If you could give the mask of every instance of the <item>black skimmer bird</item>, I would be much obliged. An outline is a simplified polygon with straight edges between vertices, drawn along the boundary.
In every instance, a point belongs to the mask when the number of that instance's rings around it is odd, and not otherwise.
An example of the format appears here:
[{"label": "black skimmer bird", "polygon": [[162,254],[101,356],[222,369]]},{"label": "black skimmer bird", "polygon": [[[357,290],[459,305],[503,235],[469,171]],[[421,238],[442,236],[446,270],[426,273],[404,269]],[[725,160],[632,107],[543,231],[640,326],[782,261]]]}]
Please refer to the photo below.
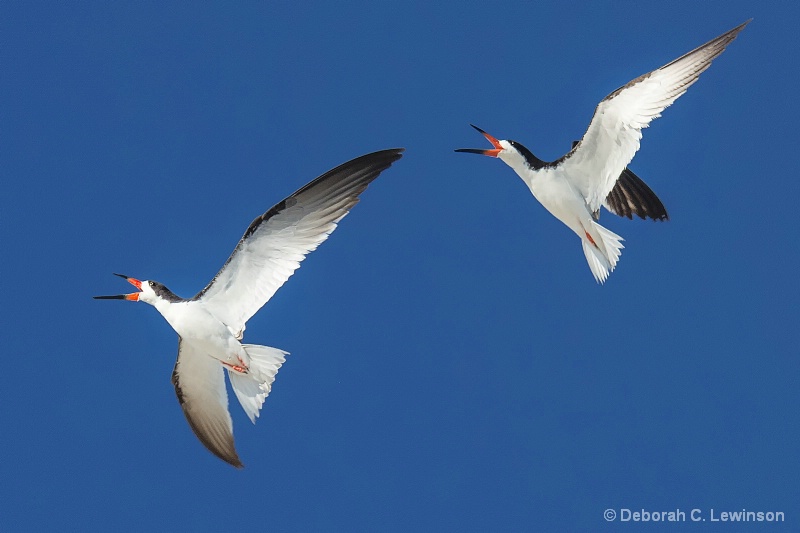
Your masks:
[{"label": "black skimmer bird", "polygon": [[626,168],[639,148],[643,129],[687,90],[736,37],[748,21],[662,67],[637,78],[611,93],[600,102],[585,134],[566,155],[552,162],[542,161],[520,143],[512,140],[499,140],[473,125],[493,145],[493,149],[460,149],[455,151],[481,154],[499,158],[512,168],[528,186],[536,199],[553,215],[575,232],[581,239],[584,253],[592,273],[599,284],[603,283],[616,265],[622,250],[622,238],[597,223],[601,206],[620,216],[667,220],[668,216],[664,206],[652,190],[637,176]]},{"label": "black skimmer bird", "polygon": [[246,414],[254,423],[287,352],[271,347],[241,343],[247,320],[265,304],[294,272],[308,253],[325,241],[340,221],[359,200],[359,196],[373,180],[402,156],[403,148],[380,151],[362,156],[331,170],[304,186],[253,221],[222,268],[208,285],[191,299],[181,298],[157,281],[142,281],[118,274],[136,287],[140,292],[111,296],[97,296],[96,299],[120,299],[145,302],[154,306],[179,335],[178,357],[171,377],[178,399],[190,426],[201,442],[218,457],[236,467],[243,466],[236,452],[224,376],[226,370],[233,390]]}]

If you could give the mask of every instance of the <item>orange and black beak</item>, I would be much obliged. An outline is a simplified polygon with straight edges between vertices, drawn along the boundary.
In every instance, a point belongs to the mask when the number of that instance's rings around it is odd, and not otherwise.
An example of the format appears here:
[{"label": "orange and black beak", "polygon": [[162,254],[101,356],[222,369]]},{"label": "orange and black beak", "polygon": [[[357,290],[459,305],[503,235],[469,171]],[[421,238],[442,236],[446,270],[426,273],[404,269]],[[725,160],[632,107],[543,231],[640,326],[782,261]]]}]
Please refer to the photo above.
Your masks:
[{"label": "orange and black beak", "polygon": [[[94,296],[93,299],[120,299],[134,301],[139,301],[139,292],[134,293],[106,296]],[[141,291],[142,281],[123,275],[114,273],[114,275],[121,277],[125,279],[134,286]]]},{"label": "orange and black beak", "polygon": [[494,157],[498,157],[499,153],[503,150],[499,140],[477,127],[471,124],[471,126],[483,135],[494,147],[494,149],[455,149],[456,152],[472,153]]}]

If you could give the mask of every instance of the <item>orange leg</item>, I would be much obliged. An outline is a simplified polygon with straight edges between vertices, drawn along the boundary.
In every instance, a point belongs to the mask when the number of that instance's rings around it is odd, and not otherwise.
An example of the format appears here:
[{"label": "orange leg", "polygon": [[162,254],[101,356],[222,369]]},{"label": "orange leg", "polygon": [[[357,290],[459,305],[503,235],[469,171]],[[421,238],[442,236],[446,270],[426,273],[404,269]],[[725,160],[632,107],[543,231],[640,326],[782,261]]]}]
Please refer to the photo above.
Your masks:
[{"label": "orange leg", "polygon": [[222,364],[232,369],[237,372],[242,373],[247,373],[248,371],[247,367],[237,365],[229,364],[231,363],[222,362]]}]

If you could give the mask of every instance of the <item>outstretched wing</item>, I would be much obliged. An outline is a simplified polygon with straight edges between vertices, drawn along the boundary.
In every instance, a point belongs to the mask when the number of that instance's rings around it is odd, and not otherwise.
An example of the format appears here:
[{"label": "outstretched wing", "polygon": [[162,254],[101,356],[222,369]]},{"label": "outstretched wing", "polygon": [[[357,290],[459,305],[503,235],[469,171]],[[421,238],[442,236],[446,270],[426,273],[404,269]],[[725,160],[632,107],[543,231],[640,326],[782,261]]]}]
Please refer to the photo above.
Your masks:
[{"label": "outstretched wing", "polygon": [[221,459],[238,468],[243,467],[234,446],[232,422],[228,409],[228,401],[222,366],[219,361],[194,348],[191,343],[179,338],[179,349],[178,358],[172,374],[172,381],[179,401],[190,427],[201,442],[214,454]]},{"label": "outstretched wing", "polygon": [[666,108],[685,92],[736,37],[748,21],[664,66],[640,77],[613,92],[601,101],[584,136],[578,144],[563,160],[564,170],[584,196],[591,211],[596,211],[604,202],[620,176],[639,148],[642,130]]},{"label": "outstretched wing", "polygon": [[294,272],[308,253],[314,250],[335,229],[337,224],[359,200],[359,196],[380,173],[401,157],[403,148],[380,151],[359,157],[328,172],[306,185],[253,221],[225,264],[209,285],[195,297],[234,332],[241,332],[247,320],[265,304]]},{"label": "outstretched wing", "polygon": [[663,204],[656,194],[637,175],[625,167],[603,204],[608,210],[622,217],[630,219],[635,215],[643,219],[650,218],[654,220],[668,220],[669,216]]}]

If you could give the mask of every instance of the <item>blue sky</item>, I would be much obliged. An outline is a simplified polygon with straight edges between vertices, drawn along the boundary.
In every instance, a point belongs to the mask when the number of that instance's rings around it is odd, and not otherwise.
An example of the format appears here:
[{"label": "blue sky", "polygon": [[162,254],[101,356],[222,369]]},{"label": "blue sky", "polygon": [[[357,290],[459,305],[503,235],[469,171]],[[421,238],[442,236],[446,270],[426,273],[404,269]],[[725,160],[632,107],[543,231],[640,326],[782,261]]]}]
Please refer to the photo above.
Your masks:
[{"label": "blue sky", "polygon": [[[798,411],[798,247],[796,147],[799,7],[761,2],[689,3],[472,3],[444,1],[401,4],[376,2],[207,4],[12,3],[2,6],[0,101],[0,238],[4,252],[0,281],[7,367],[0,377],[1,478],[0,529],[10,531],[78,530],[85,531],[678,531],[681,525],[605,522],[604,509],[785,511],[787,520],[768,531],[800,529],[800,415]],[[216,273],[251,220],[312,178],[357,155],[399,145],[407,155],[373,184],[341,226],[249,323],[245,340],[291,351],[256,426],[232,403],[237,448],[247,468],[239,471],[211,456],[190,432],[169,382],[177,347],[175,333],[150,306],[90,299],[127,290],[112,272],[161,281],[183,297],[195,294]],[[453,149],[488,145],[468,124],[523,143],[544,160],[556,159],[583,133],[598,101],[619,86],[753,17],[753,22],[687,93],[650,126],[631,168],[657,192],[672,217],[666,224],[602,215],[603,224],[626,239],[621,262],[604,287],[594,283],[575,236],[541,207],[511,170],[497,160],[453,153]],[[696,531],[752,531],[730,524],[703,522]]]}]

